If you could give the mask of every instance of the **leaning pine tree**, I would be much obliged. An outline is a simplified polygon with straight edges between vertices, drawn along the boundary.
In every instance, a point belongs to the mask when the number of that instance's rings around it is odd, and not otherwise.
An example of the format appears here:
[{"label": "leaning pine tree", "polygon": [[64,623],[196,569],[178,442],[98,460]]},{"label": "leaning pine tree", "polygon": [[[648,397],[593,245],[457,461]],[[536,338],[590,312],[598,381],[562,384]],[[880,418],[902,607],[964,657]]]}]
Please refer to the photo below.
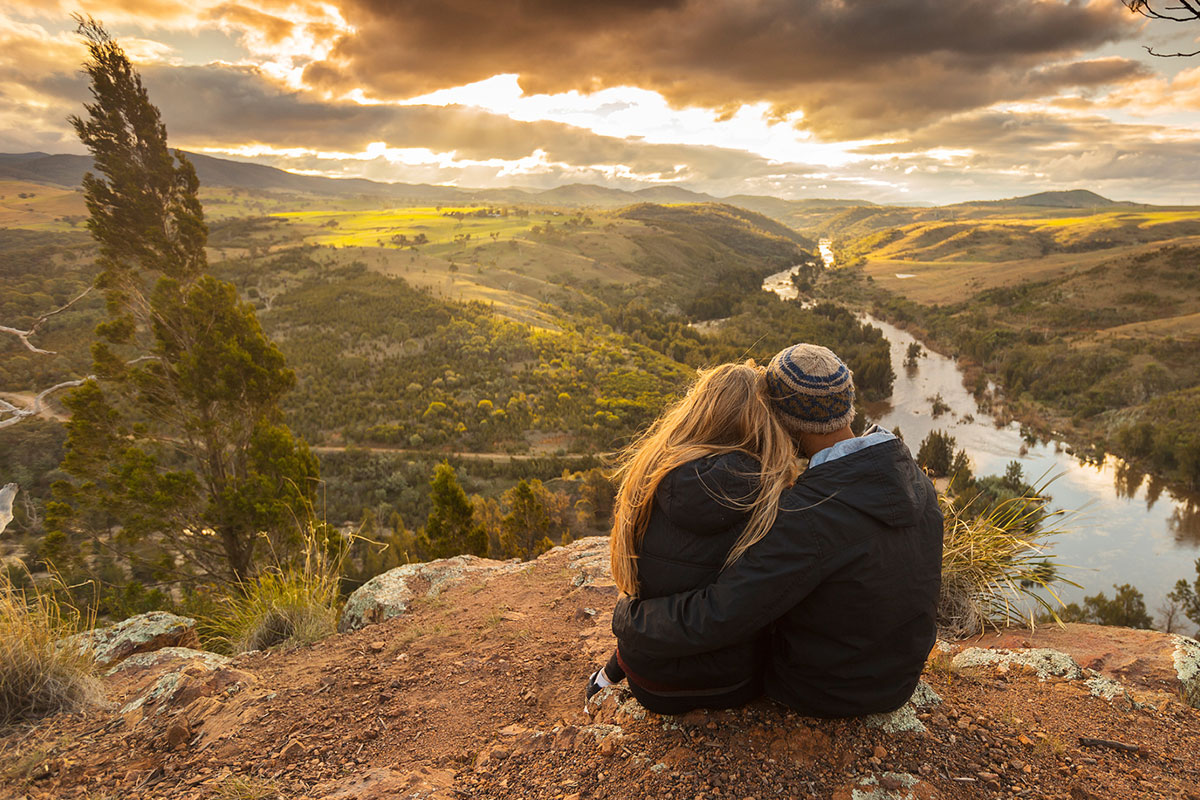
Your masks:
[{"label": "leaning pine tree", "polygon": [[71,417],[63,469],[72,480],[60,483],[51,518],[57,530],[50,542],[70,557],[90,535],[92,553],[119,555],[135,575],[241,581],[254,574],[256,555],[267,545],[277,554],[287,551],[303,529],[315,490],[319,467],[308,446],[281,422],[280,400],[295,382],[280,350],[264,335],[251,305],[239,301],[234,286],[206,274],[206,231],[194,167],[180,151],[168,151],[165,125],[124,52],[96,21],[78,19],[90,56],[85,64],[93,101],[85,105],[88,117],[69,120],[95,159],[96,173],[83,178],[91,232],[99,245],[97,286],[105,293],[109,318],[98,326],[93,352],[95,376],[65,398]]}]

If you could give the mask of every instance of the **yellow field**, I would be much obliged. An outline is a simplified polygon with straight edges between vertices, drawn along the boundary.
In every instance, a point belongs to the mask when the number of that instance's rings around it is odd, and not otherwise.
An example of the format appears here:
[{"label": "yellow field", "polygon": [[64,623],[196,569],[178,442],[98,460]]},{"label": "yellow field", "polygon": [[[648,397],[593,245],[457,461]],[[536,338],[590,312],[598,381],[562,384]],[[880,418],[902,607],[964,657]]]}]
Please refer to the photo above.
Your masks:
[{"label": "yellow field", "polygon": [[87,211],[81,191],[21,181],[0,181],[0,228],[18,228],[57,232],[67,232],[73,230],[85,230],[83,223],[87,216]]},{"label": "yellow field", "polygon": [[[1072,253],[999,262],[989,261],[917,261],[869,258],[864,268],[879,286],[922,303],[950,303],[964,300],[983,290],[1047,279],[1087,269],[1104,260],[1121,258],[1160,248],[1161,242],[1112,248],[1098,252]],[[1174,240],[1181,245],[1200,246],[1200,236]],[[897,274],[914,276],[910,278],[896,278]]]},{"label": "yellow field", "polygon": [[[548,211],[521,216],[493,212],[488,216],[474,216],[477,212],[489,215],[488,208],[479,206],[414,207],[362,210],[350,210],[325,208],[303,211],[289,211],[270,214],[295,223],[294,228],[302,234],[306,243],[340,247],[406,247],[417,236],[423,233],[429,242],[425,247],[440,253],[464,242],[497,241],[528,232],[534,226],[562,224],[567,217],[561,213]],[[407,243],[392,237],[407,236]]]}]

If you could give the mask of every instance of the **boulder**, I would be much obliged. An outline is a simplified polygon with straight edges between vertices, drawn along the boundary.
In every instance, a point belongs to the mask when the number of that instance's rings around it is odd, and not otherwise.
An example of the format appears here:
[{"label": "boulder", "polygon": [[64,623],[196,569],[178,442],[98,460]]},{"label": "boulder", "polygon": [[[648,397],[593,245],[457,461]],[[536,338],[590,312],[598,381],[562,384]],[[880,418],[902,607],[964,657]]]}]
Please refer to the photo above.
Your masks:
[{"label": "boulder", "polygon": [[161,611],[154,611],[135,616],[109,627],[90,630],[64,639],[64,646],[71,646],[91,652],[98,668],[106,669],[135,654],[155,651],[168,647],[194,648],[199,645],[195,620]]},{"label": "boulder", "polygon": [[407,564],[376,576],[365,583],[348,598],[339,625],[339,631],[346,632],[382,622],[406,613],[412,601],[419,596],[433,598],[449,587],[468,581],[485,579],[514,572],[522,567],[518,560],[498,561],[466,555],[423,563]]},{"label": "boulder", "polygon": [[[961,652],[965,648],[988,649],[1043,648],[1066,654],[1081,667],[1113,680],[1141,695],[1181,698],[1191,706],[1200,708],[1200,643],[1191,638],[1162,632],[1078,623],[1048,625],[1033,631],[1023,628],[1003,630],[956,643],[954,647]],[[1093,681],[1096,693],[1116,694],[1115,687],[1099,681]]]}]

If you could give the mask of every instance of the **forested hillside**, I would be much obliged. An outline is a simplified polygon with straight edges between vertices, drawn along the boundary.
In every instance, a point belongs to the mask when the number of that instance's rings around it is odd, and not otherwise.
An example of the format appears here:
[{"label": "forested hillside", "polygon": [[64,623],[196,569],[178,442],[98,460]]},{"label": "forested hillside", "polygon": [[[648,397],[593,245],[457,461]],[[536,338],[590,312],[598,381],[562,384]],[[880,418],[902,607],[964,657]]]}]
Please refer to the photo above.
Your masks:
[{"label": "forested hillside", "polygon": [[[318,514],[333,524],[346,521],[389,549],[354,545],[345,578],[356,582],[404,560],[438,554],[424,531],[458,492],[482,534],[484,553],[532,556],[553,542],[605,529],[613,490],[597,467],[652,419],[702,365],[749,358],[764,360],[798,339],[822,341],[840,352],[854,368],[864,399],[887,397],[893,380],[886,341],[839,306],[802,307],[759,290],[763,277],[798,263],[816,263],[811,241],[763,215],[722,204],[637,205],[611,212],[505,205],[370,208],[360,199],[305,197],[298,210],[287,210],[290,195],[207,190],[219,210],[208,248],[214,274],[233,282],[297,377],[282,403],[287,424],[316,447],[322,464]],[[113,587],[99,606],[108,614],[165,604],[167,597],[150,589],[167,577],[152,549],[142,548],[133,572],[62,537],[46,539],[48,509],[62,456],[66,409],[52,395],[41,417],[0,429],[0,469],[22,484],[9,552],[36,570],[49,559],[72,575],[90,575]],[[51,220],[35,204],[28,212],[16,208],[0,241],[7,258],[1,277],[7,323],[22,326],[78,296],[95,277],[94,247],[73,221]],[[89,372],[92,330],[104,317],[103,301],[94,292],[39,326],[37,343],[54,354],[34,353],[13,337],[0,340],[0,395],[26,406],[40,389]],[[431,477],[448,488],[430,490]],[[434,468],[447,459],[449,474]]]}]

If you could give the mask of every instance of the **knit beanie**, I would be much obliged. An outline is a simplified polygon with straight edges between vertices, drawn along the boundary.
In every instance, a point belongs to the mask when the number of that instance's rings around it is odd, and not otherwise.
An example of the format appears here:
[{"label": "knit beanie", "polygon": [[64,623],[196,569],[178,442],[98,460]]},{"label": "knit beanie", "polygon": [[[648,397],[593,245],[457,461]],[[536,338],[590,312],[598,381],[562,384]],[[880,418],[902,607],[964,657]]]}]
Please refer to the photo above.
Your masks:
[{"label": "knit beanie", "polygon": [[855,417],[853,377],[850,370],[833,352],[823,346],[801,343],[784,349],[773,358],[767,367],[765,375],[769,398],[783,425],[794,435],[800,433],[827,433],[846,427]]}]

